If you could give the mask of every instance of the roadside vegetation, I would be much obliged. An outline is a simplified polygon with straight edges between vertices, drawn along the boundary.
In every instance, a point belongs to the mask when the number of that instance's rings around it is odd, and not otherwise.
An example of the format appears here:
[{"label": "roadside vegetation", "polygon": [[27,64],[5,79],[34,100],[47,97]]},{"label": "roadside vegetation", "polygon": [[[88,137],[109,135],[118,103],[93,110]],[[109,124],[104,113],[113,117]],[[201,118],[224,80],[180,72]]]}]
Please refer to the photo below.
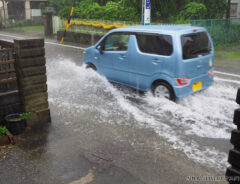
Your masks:
[{"label": "roadside vegetation", "polygon": [[[222,18],[226,10],[227,5],[225,0],[197,0],[193,2],[189,0],[165,0],[161,1],[157,0],[152,0],[152,19],[154,22],[171,23],[186,23],[192,19],[205,19]],[[78,19],[106,20],[113,21],[128,21],[137,22],[141,21],[141,13],[142,5],[140,0],[117,0],[113,1],[105,0],[82,0],[81,2],[77,2],[73,18]],[[50,5],[55,7],[60,18],[68,19],[70,10],[75,0],[50,0]]]},{"label": "roadside vegetation", "polygon": [[21,30],[25,31],[32,30],[38,30],[43,32],[44,30],[44,26],[42,25],[28,25],[30,26],[24,25],[26,26],[14,26],[9,28],[12,30]]},{"label": "roadside vegetation", "polygon": [[227,67],[229,68],[230,66],[234,68],[239,68],[240,66],[240,40],[239,42],[223,44],[216,45],[215,48],[215,64],[216,66]]},{"label": "roadside vegetation", "polygon": [[216,57],[217,57],[233,59],[238,59],[239,62],[240,60],[239,61],[240,57],[240,42],[236,42],[234,43],[224,44],[220,44],[215,46],[216,52],[215,51]]}]

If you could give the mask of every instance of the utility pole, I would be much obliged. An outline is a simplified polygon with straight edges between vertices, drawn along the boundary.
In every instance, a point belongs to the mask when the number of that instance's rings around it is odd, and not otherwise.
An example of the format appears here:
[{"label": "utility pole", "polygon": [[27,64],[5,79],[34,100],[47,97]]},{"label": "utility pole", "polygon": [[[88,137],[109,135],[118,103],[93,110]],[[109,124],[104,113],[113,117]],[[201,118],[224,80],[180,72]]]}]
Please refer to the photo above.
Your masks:
[{"label": "utility pole", "polygon": [[231,7],[231,0],[228,0],[227,6],[226,17],[226,26],[228,29],[229,31],[231,21],[230,17],[231,11],[230,13]]},{"label": "utility pole", "polygon": [[142,25],[144,25],[144,14],[145,4],[145,0],[142,0],[142,15],[141,13],[142,19]]},{"label": "utility pole", "polygon": [[142,0],[142,25],[150,25],[151,21],[151,4],[150,0]]}]

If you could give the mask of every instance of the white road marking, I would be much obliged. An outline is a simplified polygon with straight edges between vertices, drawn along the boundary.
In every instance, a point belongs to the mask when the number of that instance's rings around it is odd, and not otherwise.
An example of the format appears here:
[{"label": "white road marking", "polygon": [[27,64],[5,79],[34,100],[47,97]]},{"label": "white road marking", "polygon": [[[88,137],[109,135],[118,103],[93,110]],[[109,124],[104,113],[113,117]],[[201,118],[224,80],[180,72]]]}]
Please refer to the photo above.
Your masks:
[{"label": "white road marking", "polygon": [[240,81],[234,80],[226,79],[215,77],[214,80],[226,82],[233,83],[240,84]]},{"label": "white road marking", "polygon": [[0,36],[6,36],[11,38],[15,38],[20,39],[25,38],[27,37],[21,37],[17,36],[19,37],[12,35],[4,34],[0,34]]},{"label": "white road marking", "polygon": [[229,76],[236,77],[240,78],[240,75],[228,73],[218,71],[214,71],[214,73],[219,74],[225,75]]},{"label": "white road marking", "polygon": [[[77,49],[81,50],[85,50],[86,48],[76,46],[66,45],[61,44],[52,42],[46,42],[45,40],[45,44],[47,44],[59,46],[64,47]],[[0,34],[0,36],[4,36],[12,38],[21,39],[28,38],[26,37],[21,37],[10,35],[4,34]],[[6,40],[5,38],[5,41],[9,41],[11,40]]]}]

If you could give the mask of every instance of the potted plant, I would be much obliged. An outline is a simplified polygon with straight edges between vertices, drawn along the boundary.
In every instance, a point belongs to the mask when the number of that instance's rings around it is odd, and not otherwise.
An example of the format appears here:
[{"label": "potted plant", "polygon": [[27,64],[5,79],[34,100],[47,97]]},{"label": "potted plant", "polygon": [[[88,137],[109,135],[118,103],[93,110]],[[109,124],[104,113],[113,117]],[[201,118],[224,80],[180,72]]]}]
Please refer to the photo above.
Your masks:
[{"label": "potted plant", "polygon": [[14,135],[18,135],[24,132],[24,131],[26,127],[26,119],[27,119],[34,113],[30,112],[27,112],[29,113],[16,114],[12,114],[5,117],[6,125],[7,129]]},{"label": "potted plant", "polygon": [[13,136],[8,130],[5,126],[0,126],[0,146],[3,145],[9,144],[11,142],[13,145],[14,143]]}]

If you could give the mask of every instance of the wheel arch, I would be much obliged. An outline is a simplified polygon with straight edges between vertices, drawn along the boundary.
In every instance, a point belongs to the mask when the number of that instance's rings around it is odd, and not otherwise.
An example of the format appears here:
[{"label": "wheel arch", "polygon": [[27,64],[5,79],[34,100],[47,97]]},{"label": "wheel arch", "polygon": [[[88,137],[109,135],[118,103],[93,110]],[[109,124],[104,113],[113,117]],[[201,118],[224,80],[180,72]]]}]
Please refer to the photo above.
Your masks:
[{"label": "wheel arch", "polygon": [[151,90],[157,83],[161,82],[165,83],[170,86],[173,90],[174,92],[173,86],[172,88],[171,82],[170,84],[167,80],[161,79],[157,79],[153,81],[151,85]]},{"label": "wheel arch", "polygon": [[87,62],[85,63],[87,68],[89,66],[95,68],[97,71],[97,66],[91,62]]}]

